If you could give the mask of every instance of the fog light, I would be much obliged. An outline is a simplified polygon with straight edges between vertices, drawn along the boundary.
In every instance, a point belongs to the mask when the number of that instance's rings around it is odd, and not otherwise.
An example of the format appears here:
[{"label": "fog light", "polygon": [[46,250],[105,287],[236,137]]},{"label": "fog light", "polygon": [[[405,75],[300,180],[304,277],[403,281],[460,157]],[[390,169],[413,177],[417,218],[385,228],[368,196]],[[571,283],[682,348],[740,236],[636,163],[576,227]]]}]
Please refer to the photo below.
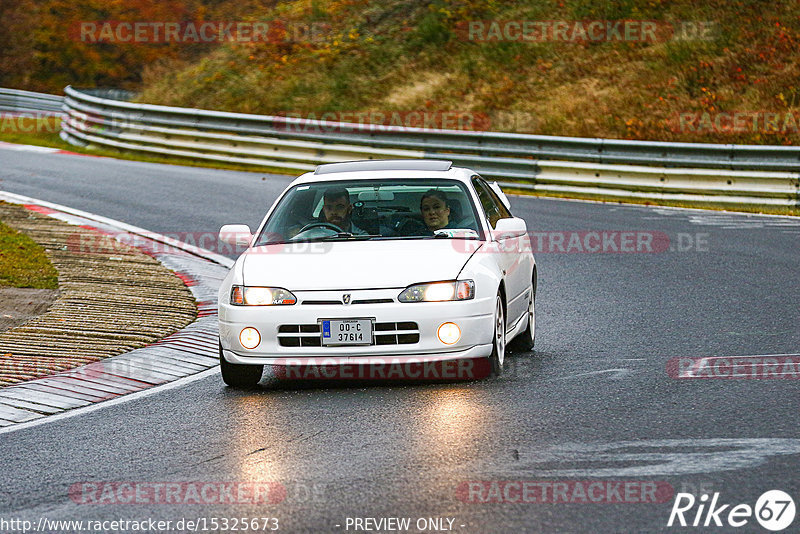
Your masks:
[{"label": "fog light", "polygon": [[254,328],[250,327],[245,327],[241,332],[239,336],[239,340],[241,344],[244,348],[250,349],[254,349],[259,345],[260,341],[260,335],[258,331]]},{"label": "fog light", "polygon": [[447,322],[442,324],[438,329],[437,333],[440,340],[443,344],[451,345],[457,342],[460,338],[461,334],[461,331],[457,324],[451,322]]}]

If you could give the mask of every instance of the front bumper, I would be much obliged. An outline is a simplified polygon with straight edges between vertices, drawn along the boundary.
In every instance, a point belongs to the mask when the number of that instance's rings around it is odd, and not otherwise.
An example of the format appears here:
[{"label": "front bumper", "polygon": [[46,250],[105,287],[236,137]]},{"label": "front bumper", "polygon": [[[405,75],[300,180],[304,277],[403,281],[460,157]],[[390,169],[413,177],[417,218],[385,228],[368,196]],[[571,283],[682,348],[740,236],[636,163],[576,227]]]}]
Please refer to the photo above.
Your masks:
[{"label": "front bumper", "polygon": [[[298,363],[298,359],[325,360],[325,364],[371,364],[370,359],[378,359],[378,363],[395,360],[401,363],[411,361],[427,362],[476,358],[490,356],[492,347],[494,299],[473,299],[466,301],[419,303],[401,303],[394,300],[402,289],[390,289],[351,291],[353,301],[391,299],[393,302],[362,304],[302,304],[306,301],[330,301],[342,298],[342,291],[295,292],[299,302],[291,306],[233,306],[224,302],[219,305],[219,329],[223,355],[228,362],[239,364],[268,364],[283,365]],[[377,323],[391,323],[414,322],[418,325],[419,341],[409,344],[342,346],[282,346],[278,341],[279,328],[283,325],[314,325],[321,319],[345,319],[349,318],[371,318]],[[461,338],[455,343],[449,346],[440,341],[436,332],[443,322],[455,322],[461,330]],[[244,327],[255,327],[261,335],[261,341],[255,349],[244,349],[239,340],[239,334]]]},{"label": "front bumper", "polygon": [[385,365],[442,362],[457,360],[470,360],[489,356],[492,351],[492,344],[478,345],[464,350],[434,353],[406,354],[382,354],[377,351],[367,356],[332,356],[328,354],[314,355],[269,357],[257,356],[243,356],[232,351],[223,349],[223,355],[228,363],[259,365],[313,366],[354,365]]}]

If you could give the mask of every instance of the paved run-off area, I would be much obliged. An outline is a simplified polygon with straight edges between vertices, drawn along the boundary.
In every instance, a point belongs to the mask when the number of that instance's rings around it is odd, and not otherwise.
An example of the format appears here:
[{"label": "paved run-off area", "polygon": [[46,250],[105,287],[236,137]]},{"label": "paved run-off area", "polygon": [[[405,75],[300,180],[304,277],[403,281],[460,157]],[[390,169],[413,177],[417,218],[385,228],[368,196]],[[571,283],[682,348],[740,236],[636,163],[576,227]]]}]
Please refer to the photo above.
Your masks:
[{"label": "paved run-off area", "polygon": [[[539,273],[537,350],[509,356],[503,377],[453,384],[351,383],[344,381],[291,381],[265,377],[261,387],[247,391],[230,390],[213,371],[173,387],[163,387],[67,414],[0,429],[0,464],[4,467],[0,517],[10,519],[86,520],[275,517],[282,532],[345,532],[347,517],[444,517],[454,519],[453,532],[699,532],[713,529],[666,527],[673,502],[614,503],[464,502],[459,491],[465,482],[528,481],[547,483],[667,483],[677,492],[720,494],[718,505],[754,504],[766,490],[781,489],[799,500],[800,442],[799,380],[676,379],[668,373],[668,361],[680,358],[796,353],[800,345],[798,276],[800,219],[513,197],[512,208],[543,241],[535,250]],[[58,203],[166,234],[181,231],[214,236],[223,223],[247,223],[252,229],[292,178],[0,149],[4,190]],[[82,504],[70,497],[70,487],[105,489],[121,482],[180,483],[276,481],[286,489],[286,498],[277,504],[217,503]],[[668,235],[670,247],[650,253],[567,253],[551,246],[559,238],[567,246],[571,235],[625,231]],[[209,316],[205,340],[209,362],[216,353],[216,317]],[[203,270],[219,279],[225,269],[204,265]],[[206,298],[195,293],[197,301],[214,300],[209,283]],[[742,532],[758,531],[753,517]],[[124,355],[89,365],[108,365]]]},{"label": "paved run-off area", "polygon": [[0,219],[13,228],[26,234],[43,247],[58,272],[60,294],[47,311],[0,335],[0,386],[22,382],[133,350],[163,338],[193,322],[197,315],[197,308],[193,295],[182,279],[161,264],[158,260],[95,229],[70,224],[46,215],[47,209],[36,206],[22,206],[1,202]]}]

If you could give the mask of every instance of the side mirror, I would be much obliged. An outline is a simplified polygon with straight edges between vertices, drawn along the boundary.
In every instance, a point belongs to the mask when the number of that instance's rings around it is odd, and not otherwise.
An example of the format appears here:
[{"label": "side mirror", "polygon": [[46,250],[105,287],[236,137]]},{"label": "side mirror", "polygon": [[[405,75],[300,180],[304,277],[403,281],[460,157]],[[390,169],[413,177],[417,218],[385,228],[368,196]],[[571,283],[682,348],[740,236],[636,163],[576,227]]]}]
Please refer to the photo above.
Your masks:
[{"label": "side mirror", "polygon": [[230,225],[225,225],[220,229],[219,236],[220,241],[238,248],[239,247],[248,247],[253,239],[253,235],[250,230],[249,226],[240,224],[232,224]]},{"label": "side mirror", "polygon": [[495,240],[499,240],[516,237],[519,237],[526,234],[527,230],[527,226],[524,219],[516,217],[512,217],[497,220],[496,226],[492,233]]}]

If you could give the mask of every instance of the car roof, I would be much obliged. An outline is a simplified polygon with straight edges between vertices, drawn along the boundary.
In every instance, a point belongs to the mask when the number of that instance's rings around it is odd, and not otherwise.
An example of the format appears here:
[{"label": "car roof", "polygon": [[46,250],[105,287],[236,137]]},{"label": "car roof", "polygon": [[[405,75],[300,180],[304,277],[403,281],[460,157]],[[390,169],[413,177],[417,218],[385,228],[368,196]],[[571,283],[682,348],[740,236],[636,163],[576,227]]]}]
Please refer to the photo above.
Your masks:
[{"label": "car roof", "polygon": [[300,176],[292,182],[291,186],[304,183],[311,183],[346,180],[403,179],[455,179],[462,182],[468,181],[474,172],[464,168],[452,167],[452,162],[443,160],[431,160],[410,159],[406,160],[368,160],[327,164],[318,166],[314,172],[309,172]]},{"label": "car roof", "polygon": [[448,171],[452,166],[452,161],[445,160],[423,159],[411,159],[407,160],[367,160],[343,162],[319,165],[313,173],[317,175],[343,172],[364,171],[391,170],[414,170],[437,171]]}]

